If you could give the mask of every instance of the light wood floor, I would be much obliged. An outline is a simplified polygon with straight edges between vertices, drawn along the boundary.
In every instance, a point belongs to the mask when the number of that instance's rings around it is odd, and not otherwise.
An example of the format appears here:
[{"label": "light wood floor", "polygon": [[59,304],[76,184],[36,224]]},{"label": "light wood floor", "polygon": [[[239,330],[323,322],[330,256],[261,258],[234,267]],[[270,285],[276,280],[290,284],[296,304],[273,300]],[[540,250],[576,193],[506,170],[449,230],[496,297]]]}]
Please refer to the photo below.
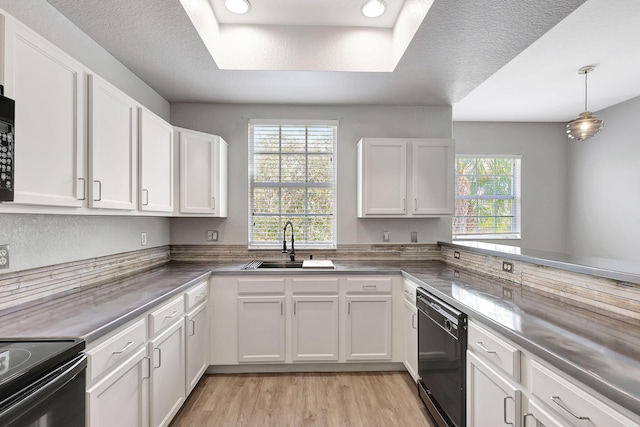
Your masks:
[{"label": "light wood floor", "polygon": [[266,427],[277,426],[338,426],[342,427],[387,426],[435,427],[417,395],[417,390],[407,372],[363,372],[359,373],[308,373],[209,375],[203,377],[171,424],[171,427],[234,426]]}]

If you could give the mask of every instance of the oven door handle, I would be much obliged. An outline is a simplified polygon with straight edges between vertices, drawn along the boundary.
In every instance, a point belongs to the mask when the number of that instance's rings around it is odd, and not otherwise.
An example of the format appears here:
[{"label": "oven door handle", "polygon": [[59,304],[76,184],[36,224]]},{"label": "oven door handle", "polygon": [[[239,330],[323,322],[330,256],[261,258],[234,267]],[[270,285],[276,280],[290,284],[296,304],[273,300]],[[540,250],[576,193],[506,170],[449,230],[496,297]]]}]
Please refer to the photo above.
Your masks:
[{"label": "oven door handle", "polygon": [[65,385],[86,369],[87,363],[87,356],[82,354],[51,373],[49,373],[45,379],[40,379],[44,383],[37,386],[36,390],[23,399],[16,402],[1,413],[0,414],[0,420],[4,426],[5,419],[8,422],[24,414]]}]

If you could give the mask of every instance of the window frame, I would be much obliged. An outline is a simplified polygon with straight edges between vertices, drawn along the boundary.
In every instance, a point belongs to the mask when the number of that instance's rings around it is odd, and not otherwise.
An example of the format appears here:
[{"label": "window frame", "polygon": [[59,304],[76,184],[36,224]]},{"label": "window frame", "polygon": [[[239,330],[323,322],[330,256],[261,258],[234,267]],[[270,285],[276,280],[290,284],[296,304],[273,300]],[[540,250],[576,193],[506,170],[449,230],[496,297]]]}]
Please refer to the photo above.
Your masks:
[{"label": "window frame", "polygon": [[[452,240],[521,240],[522,234],[522,155],[514,154],[456,154],[454,161],[454,213],[452,216]],[[458,176],[456,164],[459,159],[509,159],[518,161],[518,166],[514,165],[512,175],[513,182],[512,195],[508,196],[490,195],[483,196],[474,195],[466,196],[457,194],[457,184]],[[515,232],[503,233],[497,233],[495,229],[490,233],[456,234],[455,231],[456,207],[456,202],[460,199],[507,200],[513,200],[513,226],[517,229]]]},{"label": "window frame", "polygon": [[[284,223],[292,218],[303,218],[304,236],[295,235],[295,249],[335,249],[337,245],[337,139],[339,120],[332,120],[249,119],[248,126],[248,249],[282,249]],[[309,146],[305,143],[305,150],[297,152],[282,152],[282,135],[280,139],[278,152],[260,152],[256,153],[254,143],[254,128],[258,126],[297,126],[311,127],[316,126],[333,127],[333,137],[332,150],[329,154],[333,160],[332,181],[328,183],[314,183],[308,181],[309,164],[308,156],[320,154],[308,150]],[[257,242],[253,240],[254,232],[254,192],[255,188],[302,188],[306,190],[312,188],[327,188],[332,190],[332,209],[330,213],[308,213],[309,195],[305,190],[304,213],[283,213],[281,203],[282,195],[279,201],[278,213],[259,215],[263,217],[278,217],[278,241],[264,242]],[[279,180],[274,182],[255,183],[255,155],[278,155],[278,161],[279,169],[278,174]],[[305,181],[287,182],[282,182],[282,154],[305,154]],[[307,218],[328,217],[332,219],[332,242],[308,242],[308,223]],[[290,242],[290,234],[287,232],[287,241]]]}]

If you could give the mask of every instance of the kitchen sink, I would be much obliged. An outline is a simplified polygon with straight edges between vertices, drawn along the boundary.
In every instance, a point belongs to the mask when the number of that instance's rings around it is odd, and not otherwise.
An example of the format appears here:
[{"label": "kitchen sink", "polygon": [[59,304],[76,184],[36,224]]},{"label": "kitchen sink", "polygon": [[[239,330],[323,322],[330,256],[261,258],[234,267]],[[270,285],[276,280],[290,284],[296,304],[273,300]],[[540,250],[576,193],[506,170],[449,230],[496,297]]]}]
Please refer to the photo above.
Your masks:
[{"label": "kitchen sink", "polygon": [[244,266],[242,270],[268,269],[273,269],[296,268],[302,268],[303,262],[304,261],[273,260],[267,261],[253,261]]}]

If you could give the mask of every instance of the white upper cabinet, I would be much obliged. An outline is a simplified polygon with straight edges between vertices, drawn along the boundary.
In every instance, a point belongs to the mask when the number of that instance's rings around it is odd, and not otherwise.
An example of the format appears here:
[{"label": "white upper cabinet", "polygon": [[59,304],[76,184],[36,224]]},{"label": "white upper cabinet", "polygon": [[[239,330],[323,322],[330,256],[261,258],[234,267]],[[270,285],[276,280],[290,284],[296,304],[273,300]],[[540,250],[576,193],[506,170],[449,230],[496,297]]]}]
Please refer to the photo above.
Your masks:
[{"label": "white upper cabinet", "polygon": [[174,151],[173,144],[173,127],[168,123],[148,110],[141,107],[139,111],[139,169],[140,191],[138,195],[139,205],[139,210],[144,211],[166,212],[173,213],[173,155]]},{"label": "white upper cabinet", "polygon": [[453,139],[410,139],[388,138],[366,138],[359,141],[357,148],[357,209],[358,217],[415,217],[451,215],[453,211]]},{"label": "white upper cabinet", "polygon": [[227,168],[228,146],[222,137],[175,127],[176,137],[179,141],[180,149],[180,156],[179,209],[178,214],[191,214],[191,216],[203,216],[226,217],[227,212],[228,173]]},{"label": "white upper cabinet", "polygon": [[90,190],[89,205],[93,208],[136,210],[137,178],[137,103],[118,89],[101,78],[94,75],[89,75],[89,162]]},{"label": "white upper cabinet", "polygon": [[15,125],[16,129],[15,158],[15,203],[70,207],[82,207],[86,192],[86,178],[84,170],[85,143],[84,136],[84,70],[81,65],[39,35],[12,19],[0,16],[3,26],[4,50],[2,71],[4,75],[5,95],[16,101]]}]

